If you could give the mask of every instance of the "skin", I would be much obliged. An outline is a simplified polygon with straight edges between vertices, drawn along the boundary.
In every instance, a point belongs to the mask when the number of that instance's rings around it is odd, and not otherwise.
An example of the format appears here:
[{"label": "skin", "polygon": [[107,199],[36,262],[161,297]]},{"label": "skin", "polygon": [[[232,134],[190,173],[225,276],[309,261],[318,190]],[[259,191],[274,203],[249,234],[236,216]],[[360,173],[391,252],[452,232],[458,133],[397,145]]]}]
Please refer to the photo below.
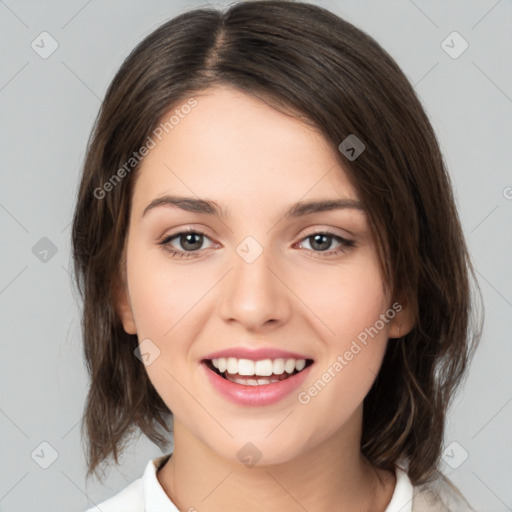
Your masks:
[{"label": "skin", "polygon": [[[215,87],[194,95],[199,104],[149,152],[143,163],[135,185],[126,244],[126,282],[118,291],[117,308],[126,332],[138,335],[139,342],[149,338],[161,353],[145,370],[156,390],[174,414],[174,453],[157,477],[164,490],[180,510],[233,511],[384,511],[395,487],[395,474],[375,469],[361,456],[362,404],[380,368],[389,338],[405,335],[413,326],[406,306],[306,405],[299,403],[296,391],[274,405],[259,407],[240,406],[227,401],[209,385],[201,360],[210,352],[235,346],[274,347],[306,354],[315,361],[310,374],[299,390],[307,390],[351,345],[361,331],[374,324],[396,301],[384,287],[375,245],[364,210],[342,209],[310,214],[296,219],[282,218],[286,208],[299,201],[344,198],[359,199],[329,143],[313,126],[275,109],[259,99],[231,87]],[[172,206],[159,206],[142,213],[150,202],[167,194],[214,200],[226,210],[226,218],[183,210]],[[166,246],[196,257],[175,257],[159,242],[190,227],[206,235],[195,251],[177,236]],[[264,251],[253,263],[247,263],[235,250],[247,236],[252,236]],[[254,467],[246,467],[237,457],[238,451],[249,441],[261,451],[261,458]],[[357,244],[346,248],[334,237],[324,242],[327,251],[320,250],[311,235],[328,230]]]}]

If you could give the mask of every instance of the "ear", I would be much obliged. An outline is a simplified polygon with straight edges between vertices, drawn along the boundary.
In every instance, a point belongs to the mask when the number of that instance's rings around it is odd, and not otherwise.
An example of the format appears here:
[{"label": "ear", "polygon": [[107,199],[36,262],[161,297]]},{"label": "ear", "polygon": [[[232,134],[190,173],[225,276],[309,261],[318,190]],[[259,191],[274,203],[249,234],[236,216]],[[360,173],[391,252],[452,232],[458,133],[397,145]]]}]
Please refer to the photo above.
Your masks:
[{"label": "ear", "polygon": [[122,282],[120,278],[116,277],[113,284],[113,294],[115,311],[120,319],[124,329],[127,334],[137,334],[135,322],[128,293],[126,284]]},{"label": "ear", "polygon": [[389,333],[389,338],[393,338],[397,339],[402,337],[409,333],[414,326],[414,315],[410,304],[405,300],[398,300],[393,303],[393,305],[391,309],[395,311],[395,315],[391,322]]}]

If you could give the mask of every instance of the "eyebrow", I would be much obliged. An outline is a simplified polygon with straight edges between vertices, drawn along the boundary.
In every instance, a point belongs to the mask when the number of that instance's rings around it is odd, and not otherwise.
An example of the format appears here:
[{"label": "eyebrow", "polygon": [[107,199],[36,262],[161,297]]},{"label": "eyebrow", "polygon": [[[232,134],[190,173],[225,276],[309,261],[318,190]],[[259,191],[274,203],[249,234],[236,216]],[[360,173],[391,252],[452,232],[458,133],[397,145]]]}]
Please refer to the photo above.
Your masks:
[{"label": "eyebrow", "polygon": [[[211,215],[222,218],[228,217],[226,211],[219,204],[214,201],[190,197],[174,196],[167,195],[155,199],[145,207],[142,216],[152,209],[161,206],[173,206],[186,211]],[[338,199],[331,199],[311,201],[300,201],[294,204],[288,209],[284,213],[281,218],[296,218],[315,213],[341,209],[355,209],[364,211],[365,209],[359,200],[347,198],[342,198]]]}]

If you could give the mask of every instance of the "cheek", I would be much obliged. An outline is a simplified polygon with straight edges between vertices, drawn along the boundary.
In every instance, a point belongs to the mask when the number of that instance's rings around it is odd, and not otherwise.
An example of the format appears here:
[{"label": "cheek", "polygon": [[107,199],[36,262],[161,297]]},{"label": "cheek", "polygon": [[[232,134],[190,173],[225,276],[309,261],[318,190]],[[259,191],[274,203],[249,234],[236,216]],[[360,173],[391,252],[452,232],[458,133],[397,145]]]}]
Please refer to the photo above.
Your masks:
[{"label": "cheek", "polygon": [[[309,306],[323,325],[322,330],[325,334],[325,339],[331,347],[341,350],[361,333],[375,324],[381,314],[385,313],[388,306],[388,301],[378,266],[372,253],[368,252],[349,262],[338,267],[332,267],[321,273],[312,273],[297,284],[298,295],[305,298],[304,302]],[[388,323],[382,329],[384,338],[388,335]]]},{"label": "cheek", "polygon": [[377,376],[387,346],[391,315],[386,315],[389,304],[378,264],[373,253],[368,253],[350,265],[340,266],[337,272],[331,270],[328,275],[310,278],[300,293],[308,293],[313,309],[320,319],[316,324],[325,334],[323,338],[323,347],[324,351],[313,379],[311,393],[307,389],[303,389],[311,400],[319,407],[331,408],[333,403],[337,403],[341,406],[335,414],[341,415],[337,420],[342,421],[347,411],[353,411],[363,400]]},{"label": "cheek", "polygon": [[145,365],[145,370],[152,384],[164,402],[172,412],[187,410],[187,400],[179,383],[184,382],[183,373],[184,369],[183,358],[187,356],[187,340],[190,333],[186,334],[187,322],[194,315],[188,315],[194,295],[194,285],[192,281],[187,287],[182,272],[170,272],[168,262],[159,254],[160,248],[155,249],[146,247],[142,244],[128,245],[127,260],[127,275],[132,309],[136,324],[138,340],[142,351],[148,350],[151,356],[150,363]]},{"label": "cheek", "polygon": [[134,244],[128,254],[127,263],[128,281],[132,307],[138,330],[139,338],[146,337],[158,339],[162,341],[171,337],[178,326],[181,327],[182,322],[186,323],[195,305],[208,288],[204,285],[209,281],[202,278],[198,272],[191,273],[192,266],[180,266],[170,260],[170,256],[166,255],[165,250],[159,247],[146,247],[142,244]]},{"label": "cheek", "polygon": [[184,382],[190,369],[184,362],[191,358],[190,348],[194,340],[200,336],[201,330],[206,321],[204,306],[208,303],[200,300],[216,281],[205,269],[202,274],[189,265],[178,265],[169,261],[161,248],[146,247],[141,243],[128,245],[127,262],[127,273],[132,308],[135,319],[139,344],[144,343],[148,339],[153,343],[148,345],[157,355],[146,368],[150,380],[168,406],[183,402],[182,407],[187,405],[187,401],[183,399],[179,382]]}]

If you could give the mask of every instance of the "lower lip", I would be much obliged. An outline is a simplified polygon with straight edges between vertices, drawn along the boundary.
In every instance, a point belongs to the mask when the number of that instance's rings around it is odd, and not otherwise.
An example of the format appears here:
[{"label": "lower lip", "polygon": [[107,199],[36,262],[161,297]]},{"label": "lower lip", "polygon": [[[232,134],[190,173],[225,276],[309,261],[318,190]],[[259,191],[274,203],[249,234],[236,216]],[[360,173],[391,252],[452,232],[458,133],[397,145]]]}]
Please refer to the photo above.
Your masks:
[{"label": "lower lip", "polygon": [[210,369],[204,362],[202,365],[206,371],[207,377],[214,388],[225,398],[239,405],[256,406],[264,406],[276,403],[290,394],[302,384],[309,373],[312,364],[302,370],[298,373],[284,380],[278,382],[256,386],[252,386],[235,383],[222,377]]}]

